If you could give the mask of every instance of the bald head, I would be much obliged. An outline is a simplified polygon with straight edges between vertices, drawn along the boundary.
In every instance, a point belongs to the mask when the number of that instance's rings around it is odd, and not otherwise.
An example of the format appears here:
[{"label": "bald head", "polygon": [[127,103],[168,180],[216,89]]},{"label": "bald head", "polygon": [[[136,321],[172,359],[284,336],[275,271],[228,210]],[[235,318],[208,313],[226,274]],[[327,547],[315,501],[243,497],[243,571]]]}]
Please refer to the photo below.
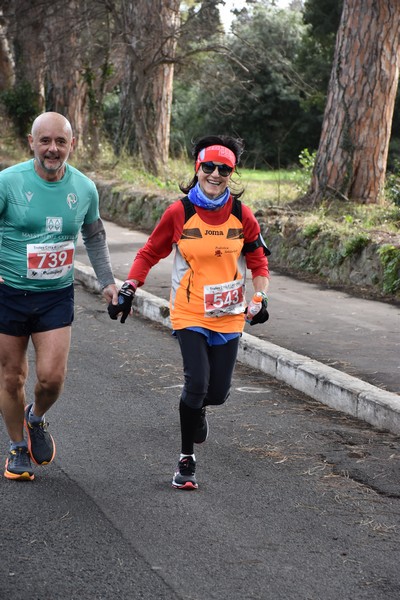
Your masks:
[{"label": "bald head", "polygon": [[34,121],[32,125],[31,134],[34,138],[42,128],[56,128],[60,130],[64,130],[65,135],[67,135],[72,139],[72,128],[70,123],[67,118],[59,113],[55,112],[46,112],[39,115]]},{"label": "bald head", "polygon": [[35,163],[35,170],[40,177],[48,181],[56,181],[61,179],[64,175],[66,169],[65,164],[73,148],[75,140],[74,139],[70,122],[62,115],[56,112],[47,112],[41,114],[34,120],[31,132],[28,136],[31,149],[34,153]]}]

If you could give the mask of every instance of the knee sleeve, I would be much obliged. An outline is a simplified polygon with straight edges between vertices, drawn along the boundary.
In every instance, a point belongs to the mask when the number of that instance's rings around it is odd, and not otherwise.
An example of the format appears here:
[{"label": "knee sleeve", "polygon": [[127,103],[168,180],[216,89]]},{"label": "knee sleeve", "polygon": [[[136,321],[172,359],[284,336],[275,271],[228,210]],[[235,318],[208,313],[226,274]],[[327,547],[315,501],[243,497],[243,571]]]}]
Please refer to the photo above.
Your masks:
[{"label": "knee sleeve", "polygon": [[181,396],[181,400],[184,404],[192,409],[201,409],[204,404],[205,393],[201,393],[197,394],[198,393],[189,392],[184,389]]},{"label": "knee sleeve", "polygon": [[219,397],[212,397],[207,396],[204,400],[204,406],[208,406],[206,405],[212,406],[223,405],[228,399],[230,395],[230,391],[223,397],[219,396]]}]

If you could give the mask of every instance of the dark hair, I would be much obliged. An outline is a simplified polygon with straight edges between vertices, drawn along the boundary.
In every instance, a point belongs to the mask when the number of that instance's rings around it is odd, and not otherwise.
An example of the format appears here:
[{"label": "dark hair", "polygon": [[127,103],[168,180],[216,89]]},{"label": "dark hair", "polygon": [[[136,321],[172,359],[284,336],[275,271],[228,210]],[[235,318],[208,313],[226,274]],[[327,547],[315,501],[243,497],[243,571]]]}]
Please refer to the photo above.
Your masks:
[{"label": "dark hair", "polygon": [[[243,140],[225,135],[214,135],[202,137],[193,144],[192,153],[195,163],[199,153],[203,149],[213,145],[221,145],[231,150],[235,154],[236,160],[236,165],[237,167],[244,149]],[[196,173],[187,185],[181,184],[179,187],[182,192],[186,194],[195,186],[198,180]],[[237,193],[232,195],[238,198],[243,194],[243,189]]]}]

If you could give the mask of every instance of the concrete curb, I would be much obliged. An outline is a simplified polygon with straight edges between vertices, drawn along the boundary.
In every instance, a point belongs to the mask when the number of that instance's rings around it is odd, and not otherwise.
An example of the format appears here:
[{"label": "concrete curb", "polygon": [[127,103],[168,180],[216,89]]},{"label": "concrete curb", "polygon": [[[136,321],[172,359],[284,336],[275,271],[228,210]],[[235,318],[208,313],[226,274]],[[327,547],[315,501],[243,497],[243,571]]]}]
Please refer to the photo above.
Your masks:
[{"label": "concrete curb", "polygon": [[[295,389],[320,402],[337,410],[353,416],[381,429],[386,429],[396,434],[400,434],[400,396],[394,393],[385,391],[350,375],[341,372],[310,358],[293,352],[243,332],[239,348],[238,360],[271,376],[284,382]],[[142,315],[171,329],[168,302],[138,288],[135,298],[135,308]],[[100,288],[92,268],[75,261],[75,278],[91,291],[97,293],[101,292]],[[117,286],[122,285],[123,281],[117,280]]]}]

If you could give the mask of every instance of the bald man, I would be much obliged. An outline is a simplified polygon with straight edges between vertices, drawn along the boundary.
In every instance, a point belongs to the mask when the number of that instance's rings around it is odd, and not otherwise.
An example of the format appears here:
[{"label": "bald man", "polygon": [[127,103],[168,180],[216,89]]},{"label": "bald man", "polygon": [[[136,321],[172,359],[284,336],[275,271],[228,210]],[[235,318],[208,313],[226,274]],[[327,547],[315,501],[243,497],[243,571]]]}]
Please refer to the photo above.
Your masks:
[{"label": "bald man", "polygon": [[[100,218],[98,192],[92,181],[66,162],[73,151],[75,141],[70,123],[62,114],[47,111],[35,119],[28,139],[34,158],[0,172],[0,408],[10,439],[10,445],[5,465],[4,476],[11,480],[34,480],[32,462],[39,466],[49,464],[54,458],[56,450],[54,440],[48,430],[45,414],[60,396],[65,380],[71,336],[71,326],[74,316],[74,257],[77,239],[80,231],[90,260],[108,303],[116,301],[117,295],[103,223]],[[31,339],[35,354],[36,380],[33,398],[27,401],[25,387],[28,374],[27,350]]]}]

